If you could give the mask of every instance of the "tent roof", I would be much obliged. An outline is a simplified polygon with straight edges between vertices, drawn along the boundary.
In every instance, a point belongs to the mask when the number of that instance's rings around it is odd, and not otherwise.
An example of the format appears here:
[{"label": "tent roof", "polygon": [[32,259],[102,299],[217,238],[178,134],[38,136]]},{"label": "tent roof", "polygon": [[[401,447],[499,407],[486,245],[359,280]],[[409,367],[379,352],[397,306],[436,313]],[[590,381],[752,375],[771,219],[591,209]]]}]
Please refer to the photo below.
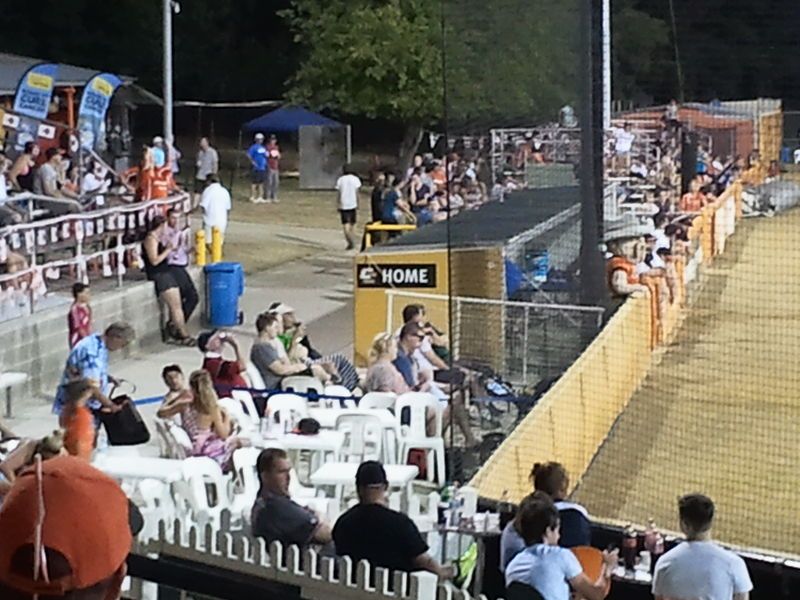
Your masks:
[{"label": "tent roof", "polygon": [[273,132],[297,132],[301,126],[324,126],[339,127],[343,124],[301,107],[292,107],[284,106],[246,122],[243,126],[243,131],[264,133]]},{"label": "tent roof", "polygon": [[[7,53],[0,53],[0,95],[12,95],[16,93],[17,86],[24,73],[32,66],[46,61],[40,59]],[[91,77],[97,74],[98,70],[60,63],[58,63],[58,70],[56,82],[56,87],[75,87],[82,88]],[[124,84],[131,84],[136,80],[132,77],[120,76]]]}]

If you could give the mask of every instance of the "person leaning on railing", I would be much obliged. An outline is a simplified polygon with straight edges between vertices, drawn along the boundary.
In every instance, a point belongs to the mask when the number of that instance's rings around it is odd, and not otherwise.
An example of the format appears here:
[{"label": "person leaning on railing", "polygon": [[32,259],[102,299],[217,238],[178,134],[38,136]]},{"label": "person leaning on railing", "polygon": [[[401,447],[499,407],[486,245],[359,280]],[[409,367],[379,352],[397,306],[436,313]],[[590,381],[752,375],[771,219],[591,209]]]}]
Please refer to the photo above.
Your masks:
[{"label": "person leaning on railing", "polygon": [[153,218],[148,227],[148,232],[143,243],[143,255],[144,269],[148,279],[153,281],[157,297],[167,305],[169,313],[169,321],[166,326],[166,334],[179,345],[192,346],[196,343],[187,330],[180,285],[174,274],[174,269],[168,264],[168,258],[174,249],[171,244],[163,244],[165,226],[167,221],[165,217],[158,215]]}]

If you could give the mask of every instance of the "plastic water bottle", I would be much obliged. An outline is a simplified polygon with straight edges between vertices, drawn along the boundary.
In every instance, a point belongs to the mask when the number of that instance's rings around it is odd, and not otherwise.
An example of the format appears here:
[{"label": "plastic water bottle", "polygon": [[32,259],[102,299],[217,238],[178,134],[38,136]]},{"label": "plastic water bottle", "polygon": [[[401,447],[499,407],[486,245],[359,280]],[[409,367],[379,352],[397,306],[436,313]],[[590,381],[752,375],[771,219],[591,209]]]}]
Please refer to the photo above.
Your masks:
[{"label": "plastic water bottle", "polygon": [[102,454],[107,451],[109,446],[107,433],[104,427],[101,427],[98,432],[97,439],[96,449],[98,453]]},{"label": "plastic water bottle", "polygon": [[654,573],[656,564],[661,555],[664,553],[664,540],[663,536],[658,529],[653,519],[650,519],[648,526],[645,532],[644,542],[645,548],[650,554],[651,558],[650,563],[650,571],[652,575]]},{"label": "plastic water bottle", "polygon": [[459,482],[454,482],[451,493],[449,502],[450,518],[450,526],[456,528],[460,527],[461,515],[461,508],[463,504],[463,499],[458,497],[459,486]]}]

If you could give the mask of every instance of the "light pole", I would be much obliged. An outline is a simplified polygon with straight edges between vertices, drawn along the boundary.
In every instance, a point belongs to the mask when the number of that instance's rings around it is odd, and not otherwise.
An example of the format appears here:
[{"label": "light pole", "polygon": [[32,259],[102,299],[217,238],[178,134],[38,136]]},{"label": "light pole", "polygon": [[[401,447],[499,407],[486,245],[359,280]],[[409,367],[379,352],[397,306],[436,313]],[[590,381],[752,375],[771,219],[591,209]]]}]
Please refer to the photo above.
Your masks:
[{"label": "light pole", "polygon": [[611,0],[603,0],[602,5],[602,42],[603,64],[603,128],[606,130],[610,129],[611,123],[612,84],[611,77],[611,9],[610,4]]},{"label": "light pole", "polygon": [[173,144],[173,87],[172,64],[172,13],[174,9],[177,14],[180,10],[180,5],[172,0],[163,0],[163,116],[163,137],[167,143]]}]

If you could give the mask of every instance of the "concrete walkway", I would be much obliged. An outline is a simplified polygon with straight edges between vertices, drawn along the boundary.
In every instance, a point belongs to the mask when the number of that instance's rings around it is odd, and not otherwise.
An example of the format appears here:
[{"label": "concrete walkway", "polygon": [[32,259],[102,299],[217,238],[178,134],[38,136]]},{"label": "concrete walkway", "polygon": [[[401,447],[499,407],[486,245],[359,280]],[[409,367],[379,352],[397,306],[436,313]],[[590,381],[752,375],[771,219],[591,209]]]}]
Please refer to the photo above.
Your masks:
[{"label": "concrete walkway", "polygon": [[[256,316],[273,302],[280,301],[295,307],[298,318],[305,323],[312,342],[323,354],[339,352],[352,357],[353,330],[352,274],[353,253],[343,251],[342,232],[335,230],[230,222],[228,238],[246,239],[257,245],[258,236],[267,236],[310,245],[314,252],[310,256],[247,276],[245,293],[240,301],[240,309],[244,311],[244,324],[232,328],[246,359],[256,335],[254,324]],[[160,345],[134,354],[112,363],[111,374],[136,384],[135,399],[161,395],[165,389],[159,376],[164,365],[178,363],[187,375],[202,364],[198,349]],[[27,403],[7,423],[19,436],[43,436],[57,426],[55,416],[50,413],[51,399],[42,398],[41,402]],[[157,404],[143,406],[141,411],[148,421],[154,416]],[[155,443],[155,430],[150,427]]]}]

